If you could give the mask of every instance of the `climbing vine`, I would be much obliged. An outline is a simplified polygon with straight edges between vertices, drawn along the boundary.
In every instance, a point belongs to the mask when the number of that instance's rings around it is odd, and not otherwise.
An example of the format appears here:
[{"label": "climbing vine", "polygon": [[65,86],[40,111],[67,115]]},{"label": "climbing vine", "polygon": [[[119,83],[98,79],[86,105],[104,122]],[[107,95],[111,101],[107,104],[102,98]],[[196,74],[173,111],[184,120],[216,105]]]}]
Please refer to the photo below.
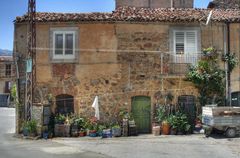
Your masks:
[{"label": "climbing vine", "polygon": [[221,104],[224,102],[224,94],[225,86],[224,81],[225,75],[225,71],[220,68],[219,60],[219,56],[220,54],[214,48],[210,47],[211,48],[204,49],[203,52],[203,56],[201,60],[195,65],[194,66],[190,66],[189,71],[187,74],[187,79],[193,83],[198,90],[199,92],[199,101],[201,106],[212,103]]}]

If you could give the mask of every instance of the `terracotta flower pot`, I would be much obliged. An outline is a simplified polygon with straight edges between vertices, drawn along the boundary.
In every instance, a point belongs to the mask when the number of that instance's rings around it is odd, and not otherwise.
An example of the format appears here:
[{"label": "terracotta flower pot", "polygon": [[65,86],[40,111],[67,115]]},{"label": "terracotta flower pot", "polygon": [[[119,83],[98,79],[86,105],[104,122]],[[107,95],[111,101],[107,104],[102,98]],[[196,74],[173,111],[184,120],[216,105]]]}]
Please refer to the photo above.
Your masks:
[{"label": "terracotta flower pot", "polygon": [[162,134],[165,135],[169,135],[170,131],[170,125],[167,121],[163,121],[162,124]]},{"label": "terracotta flower pot", "polygon": [[86,132],[79,132],[79,136],[82,137],[86,136]]}]

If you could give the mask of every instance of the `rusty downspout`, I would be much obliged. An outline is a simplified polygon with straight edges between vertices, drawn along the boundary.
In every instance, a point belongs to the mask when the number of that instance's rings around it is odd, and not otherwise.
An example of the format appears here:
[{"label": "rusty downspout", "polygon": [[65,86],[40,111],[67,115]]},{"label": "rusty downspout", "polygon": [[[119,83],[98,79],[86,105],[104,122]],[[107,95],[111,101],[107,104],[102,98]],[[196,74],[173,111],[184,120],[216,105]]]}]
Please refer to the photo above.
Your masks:
[{"label": "rusty downspout", "polygon": [[[226,106],[231,106],[231,75],[229,69],[229,63],[227,62],[225,62],[225,67],[226,73],[225,71],[226,79],[226,103],[225,101]],[[224,55],[229,55],[230,53],[230,23],[228,22],[225,23],[224,32]]]},{"label": "rusty downspout", "polygon": [[[230,65],[229,67],[229,61],[227,64],[227,77],[228,91],[228,101],[230,107],[231,105],[231,74],[229,69]],[[227,26],[227,55],[229,55],[231,50],[230,45],[231,44],[230,41],[230,23],[227,22],[226,24]]]}]

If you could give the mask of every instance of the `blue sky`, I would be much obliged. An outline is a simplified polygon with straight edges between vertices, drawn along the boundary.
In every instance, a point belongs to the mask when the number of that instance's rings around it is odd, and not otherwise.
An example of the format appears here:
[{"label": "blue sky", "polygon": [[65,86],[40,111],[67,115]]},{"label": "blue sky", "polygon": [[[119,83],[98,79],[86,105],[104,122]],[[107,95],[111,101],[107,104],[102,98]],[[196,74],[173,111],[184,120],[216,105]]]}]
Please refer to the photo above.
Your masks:
[{"label": "blue sky", "polygon": [[[36,0],[37,2],[37,11],[40,12],[110,12],[115,9],[115,0]],[[14,29],[13,20],[14,20],[16,16],[23,15],[27,10],[27,6],[28,0],[0,0],[0,48],[3,49],[7,49],[12,50],[13,48],[13,33]],[[210,0],[195,0],[195,7],[200,8],[206,8],[206,7]]]}]

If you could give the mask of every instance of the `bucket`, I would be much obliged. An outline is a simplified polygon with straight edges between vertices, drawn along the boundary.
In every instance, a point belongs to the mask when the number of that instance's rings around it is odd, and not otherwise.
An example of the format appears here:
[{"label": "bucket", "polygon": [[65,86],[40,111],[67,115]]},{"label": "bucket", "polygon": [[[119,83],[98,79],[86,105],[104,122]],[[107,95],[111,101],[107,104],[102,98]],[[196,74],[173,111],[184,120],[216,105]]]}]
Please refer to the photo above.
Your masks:
[{"label": "bucket", "polygon": [[152,133],[155,137],[156,136],[160,135],[160,126],[154,126],[152,129]]}]

